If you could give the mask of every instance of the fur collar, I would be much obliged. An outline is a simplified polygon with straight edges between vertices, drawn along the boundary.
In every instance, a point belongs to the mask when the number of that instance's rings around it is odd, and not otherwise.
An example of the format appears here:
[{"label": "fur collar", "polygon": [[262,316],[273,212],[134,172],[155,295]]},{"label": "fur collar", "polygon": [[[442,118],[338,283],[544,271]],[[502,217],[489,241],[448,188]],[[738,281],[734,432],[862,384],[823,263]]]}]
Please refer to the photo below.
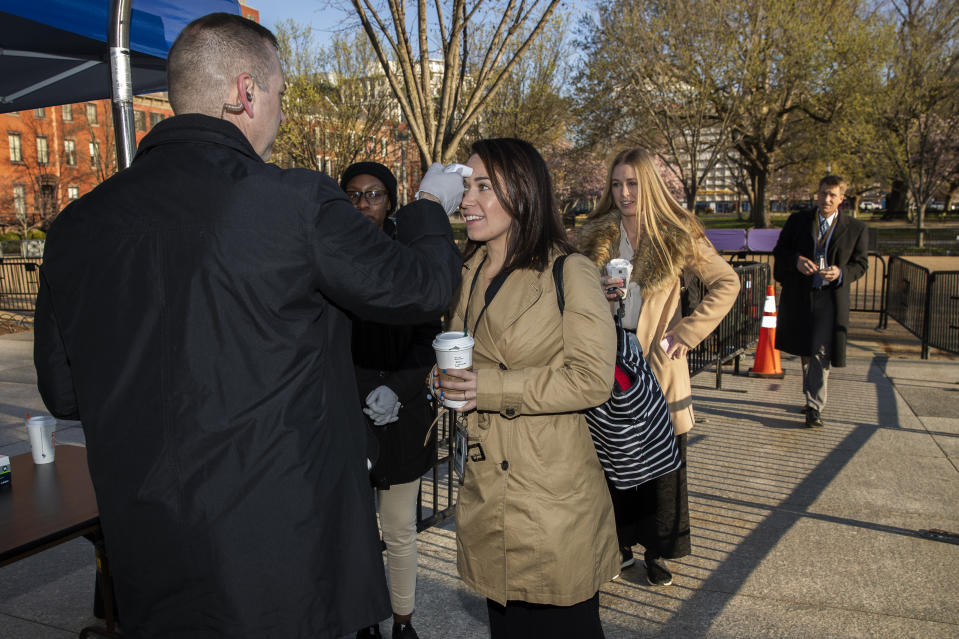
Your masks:
[{"label": "fur collar", "polygon": [[[664,237],[668,259],[665,263],[653,246],[647,233],[641,237],[638,249],[634,253],[631,280],[637,282],[645,296],[668,287],[680,275],[687,256],[693,251],[688,239],[673,231],[663,227]],[[600,269],[609,261],[618,255],[620,239],[620,217],[618,213],[611,212],[603,216],[588,221],[579,231],[578,248]]]}]

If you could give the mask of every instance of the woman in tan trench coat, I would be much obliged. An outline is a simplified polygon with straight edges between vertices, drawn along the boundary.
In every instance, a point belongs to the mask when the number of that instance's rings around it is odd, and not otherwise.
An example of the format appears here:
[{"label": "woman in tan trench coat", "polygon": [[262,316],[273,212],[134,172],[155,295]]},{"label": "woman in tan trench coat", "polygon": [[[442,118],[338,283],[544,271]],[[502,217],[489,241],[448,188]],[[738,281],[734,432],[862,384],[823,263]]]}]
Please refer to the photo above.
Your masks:
[{"label": "woman in tan trench coat", "polygon": [[[603,277],[603,285],[617,290],[607,296],[616,301],[626,290],[623,327],[635,332],[643,352],[665,394],[683,462],[678,470],[625,492],[610,486],[615,509],[623,569],[633,564],[632,545],[643,544],[647,579],[651,585],[669,585],[673,578],[664,559],[682,557],[691,552],[686,477],[686,435],[694,423],[686,352],[700,343],[718,325],[736,300],[740,287],[738,276],[707,241],[701,224],[670,195],[648,152],[637,149],[620,152],[611,165],[604,195],[579,234],[581,250],[601,269],[612,258],[629,259],[633,266],[630,283]],[[708,288],[705,296],[688,316],[682,317],[681,289],[691,275],[696,277]]]},{"label": "woman in tan trench coat", "polygon": [[448,330],[467,330],[474,338],[473,372],[455,371],[462,381],[442,382],[437,391],[452,399],[466,399],[469,446],[467,466],[456,509],[458,568],[463,581],[488,599],[491,637],[602,638],[598,607],[598,587],[619,573],[619,557],[611,499],[581,410],[605,402],[612,388],[616,343],[612,319],[592,264],[581,255],[570,255],[564,266],[565,313],[559,311],[551,266],[557,255],[571,253],[553,198],[548,170],[539,154],[528,143],[513,139],[481,140],[473,145],[461,208],[469,238],[462,287]]}]

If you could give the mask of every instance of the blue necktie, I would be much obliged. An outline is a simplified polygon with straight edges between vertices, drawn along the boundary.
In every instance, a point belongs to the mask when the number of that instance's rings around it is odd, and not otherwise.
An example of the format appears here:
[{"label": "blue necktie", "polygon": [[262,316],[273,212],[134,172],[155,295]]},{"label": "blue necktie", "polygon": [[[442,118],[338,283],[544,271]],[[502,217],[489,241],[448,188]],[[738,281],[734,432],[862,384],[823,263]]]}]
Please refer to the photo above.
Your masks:
[{"label": "blue necktie", "polygon": [[[819,226],[819,234],[816,247],[815,258],[818,266],[819,257],[825,255],[826,245],[826,234],[828,233],[830,226],[826,218],[817,214]],[[821,288],[825,283],[817,271],[813,276],[813,280],[812,284],[814,288]]]}]

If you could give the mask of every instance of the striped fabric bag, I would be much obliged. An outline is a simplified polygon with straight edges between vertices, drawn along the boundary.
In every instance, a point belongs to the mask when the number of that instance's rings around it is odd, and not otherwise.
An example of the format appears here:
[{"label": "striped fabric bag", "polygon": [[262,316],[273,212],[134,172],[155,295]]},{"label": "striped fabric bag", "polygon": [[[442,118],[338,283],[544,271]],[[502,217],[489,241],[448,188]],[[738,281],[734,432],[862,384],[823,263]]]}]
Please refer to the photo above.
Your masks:
[{"label": "striped fabric bag", "polygon": [[[622,327],[621,308],[615,319],[617,336],[616,379],[610,398],[604,403],[584,412],[599,460],[610,482],[618,489],[632,488],[678,469],[682,462],[676,442],[666,399],[635,338]],[[554,261],[553,272],[560,312],[564,311],[564,302],[562,270],[564,259],[560,257]]]},{"label": "striped fabric bag", "polygon": [[618,489],[632,488],[680,468],[681,459],[669,413],[667,401],[634,336],[626,332],[617,315],[616,320],[617,340],[616,379],[610,399],[601,405],[586,411],[585,415],[599,460],[610,482]]}]

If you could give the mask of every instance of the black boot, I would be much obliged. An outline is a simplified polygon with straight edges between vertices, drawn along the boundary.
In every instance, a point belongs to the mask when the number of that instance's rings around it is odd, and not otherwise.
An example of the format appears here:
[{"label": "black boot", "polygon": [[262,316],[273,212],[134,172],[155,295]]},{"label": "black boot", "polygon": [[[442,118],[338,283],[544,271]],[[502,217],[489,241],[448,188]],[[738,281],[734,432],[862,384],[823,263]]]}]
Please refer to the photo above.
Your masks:
[{"label": "black boot", "polygon": [[392,639],[420,639],[410,622],[402,623],[394,622],[392,630]]},{"label": "black boot", "polygon": [[377,624],[361,630],[357,632],[356,639],[382,639],[378,624]]}]

